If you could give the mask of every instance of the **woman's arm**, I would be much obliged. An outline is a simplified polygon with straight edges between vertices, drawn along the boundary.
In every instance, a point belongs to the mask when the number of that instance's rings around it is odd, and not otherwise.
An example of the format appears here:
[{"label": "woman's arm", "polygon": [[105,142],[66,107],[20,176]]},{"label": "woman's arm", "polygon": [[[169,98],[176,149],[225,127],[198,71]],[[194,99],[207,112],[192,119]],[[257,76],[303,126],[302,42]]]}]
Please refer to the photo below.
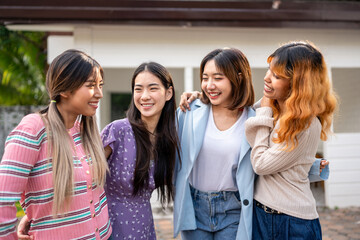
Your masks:
[{"label": "woman's arm", "polygon": [[106,158],[107,160],[112,153],[112,148],[108,145],[104,147],[104,149]]},{"label": "woman's arm", "polygon": [[271,138],[270,137],[273,125],[272,110],[268,107],[263,107],[256,110],[256,117],[248,119],[246,123],[246,135],[249,143],[252,148],[251,159],[254,170],[258,175],[267,175],[286,170],[298,163],[298,159],[303,158],[305,153],[308,151],[309,147],[315,145],[317,140],[320,136],[319,135],[321,128],[320,124],[311,124],[310,128],[304,131],[297,136],[298,146],[291,151],[284,150],[285,144],[274,144],[270,147]]},{"label": "woman's arm", "polygon": [[38,159],[42,146],[46,139],[46,132],[41,127],[39,116],[32,115],[24,117],[20,124],[9,134],[5,144],[5,150],[0,165],[0,239],[17,239],[16,232],[16,225],[17,221],[16,214],[17,210],[15,206],[16,202],[21,200],[22,195],[25,190],[28,183],[28,178],[31,171]]},{"label": "woman's arm", "polygon": [[105,156],[109,163],[109,159],[113,151],[113,149],[117,147],[120,137],[117,135],[115,130],[116,126],[115,121],[106,126],[101,132],[101,137],[104,148]]},{"label": "woman's arm", "polygon": [[309,177],[310,182],[313,182],[324,181],[328,179],[330,172],[329,165],[329,161],[322,159],[316,158],[314,163],[311,168],[309,172],[308,179]]}]

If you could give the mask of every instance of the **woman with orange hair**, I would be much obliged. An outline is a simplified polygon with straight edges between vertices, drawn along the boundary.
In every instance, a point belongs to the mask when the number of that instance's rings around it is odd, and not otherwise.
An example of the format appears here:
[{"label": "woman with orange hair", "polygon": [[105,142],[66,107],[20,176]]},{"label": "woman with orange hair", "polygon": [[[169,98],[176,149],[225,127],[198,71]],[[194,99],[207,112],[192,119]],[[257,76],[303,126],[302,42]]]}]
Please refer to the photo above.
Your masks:
[{"label": "woman with orange hair", "polygon": [[313,163],[319,140],[326,140],[332,121],[332,115],[337,105],[337,101],[327,74],[327,69],[323,56],[311,42],[291,42],[280,47],[268,57],[269,68],[264,79],[264,96],[261,101],[261,106],[256,109],[256,116],[247,120],[246,125],[246,134],[248,142],[252,148],[251,161],[254,171],[258,175],[254,193],[253,232],[253,239],[321,239],[321,228],[314,198],[310,189],[308,174],[309,170]]}]

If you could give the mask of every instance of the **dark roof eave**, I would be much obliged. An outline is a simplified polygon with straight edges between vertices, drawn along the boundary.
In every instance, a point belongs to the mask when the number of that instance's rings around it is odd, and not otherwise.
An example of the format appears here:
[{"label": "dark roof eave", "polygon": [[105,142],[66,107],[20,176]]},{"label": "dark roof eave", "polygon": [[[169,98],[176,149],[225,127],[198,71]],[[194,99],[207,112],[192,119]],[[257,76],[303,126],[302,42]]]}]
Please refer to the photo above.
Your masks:
[{"label": "dark roof eave", "polygon": [[21,20],[19,21],[7,21],[2,23],[5,25],[35,25],[58,24],[101,24],[118,25],[151,26],[170,26],[193,27],[233,27],[256,28],[296,28],[319,29],[360,29],[360,23],[348,22],[321,22],[307,21],[309,22],[301,21],[256,21],[229,21],[225,22],[213,21],[149,21],[113,21],[109,20],[105,21],[95,21],[91,20],[85,21],[73,21],[75,20],[67,21],[57,21],[53,20],[45,21]]},{"label": "dark roof eave", "polygon": [[14,4],[9,0],[4,0],[0,7],[0,24],[37,24],[62,23],[120,24],[151,25],[209,26],[250,27],[257,27],[334,28],[360,28],[360,2],[330,2],[326,3],[298,2],[282,2],[278,9],[273,9],[271,3],[267,1],[261,2],[204,1],[100,1],[102,2],[89,0],[85,2],[81,0],[75,0],[63,3],[55,1],[32,0],[31,5],[25,0]]}]

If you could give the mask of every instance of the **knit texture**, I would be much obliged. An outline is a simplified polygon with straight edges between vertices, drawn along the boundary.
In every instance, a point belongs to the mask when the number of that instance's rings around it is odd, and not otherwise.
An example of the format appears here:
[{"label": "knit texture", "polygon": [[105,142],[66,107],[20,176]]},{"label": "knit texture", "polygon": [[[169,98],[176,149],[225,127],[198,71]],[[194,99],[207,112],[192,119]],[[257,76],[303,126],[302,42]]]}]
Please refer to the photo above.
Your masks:
[{"label": "knit texture", "polygon": [[29,233],[37,239],[108,239],[111,233],[111,229],[108,216],[107,200],[103,188],[93,184],[89,166],[91,160],[85,155],[80,135],[80,122],[75,122],[74,128],[68,129],[76,151],[73,158],[74,170],[74,193],[69,208],[65,213],[54,218],[52,214],[53,193],[52,166],[52,161],[48,154],[47,135],[43,121],[38,114],[31,114],[24,117],[21,122],[9,135],[6,141],[5,150],[0,166],[0,239],[18,239],[14,229],[17,221],[15,202],[20,200],[21,204],[31,222]]},{"label": "knit texture", "polygon": [[285,147],[285,143],[277,144],[271,141],[276,134],[275,129],[279,129],[279,122],[273,127],[272,109],[269,107],[264,107],[256,109],[256,116],[247,120],[246,125],[246,133],[247,139],[252,149],[251,160],[255,173],[259,175],[255,184],[254,199],[269,207],[277,210],[292,216],[304,219],[314,219],[318,218],[318,214],[316,210],[316,203],[311,191],[308,177],[308,173],[314,161],[318,145],[320,139],[321,127],[320,121],[316,118],[313,119],[309,127],[297,135],[298,144],[296,148],[290,152],[282,149]]}]

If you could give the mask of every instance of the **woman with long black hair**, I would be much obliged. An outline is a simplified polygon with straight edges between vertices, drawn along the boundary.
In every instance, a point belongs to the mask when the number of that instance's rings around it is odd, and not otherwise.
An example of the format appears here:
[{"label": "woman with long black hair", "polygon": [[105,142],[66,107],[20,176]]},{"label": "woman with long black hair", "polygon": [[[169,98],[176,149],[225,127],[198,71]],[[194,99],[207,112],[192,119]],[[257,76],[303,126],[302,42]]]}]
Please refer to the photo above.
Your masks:
[{"label": "woman with long black hair", "polygon": [[150,201],[151,193],[157,188],[162,205],[173,200],[174,192],[172,182],[176,155],[178,151],[178,140],[175,122],[176,121],[175,112],[176,108],[174,88],[171,76],[164,66],[154,62],[142,63],[135,71],[132,80],[132,90],[133,96],[126,119],[116,120],[105,127],[101,134],[110,171],[105,188],[109,203],[109,215],[114,230],[112,235],[112,239],[156,239]]}]

